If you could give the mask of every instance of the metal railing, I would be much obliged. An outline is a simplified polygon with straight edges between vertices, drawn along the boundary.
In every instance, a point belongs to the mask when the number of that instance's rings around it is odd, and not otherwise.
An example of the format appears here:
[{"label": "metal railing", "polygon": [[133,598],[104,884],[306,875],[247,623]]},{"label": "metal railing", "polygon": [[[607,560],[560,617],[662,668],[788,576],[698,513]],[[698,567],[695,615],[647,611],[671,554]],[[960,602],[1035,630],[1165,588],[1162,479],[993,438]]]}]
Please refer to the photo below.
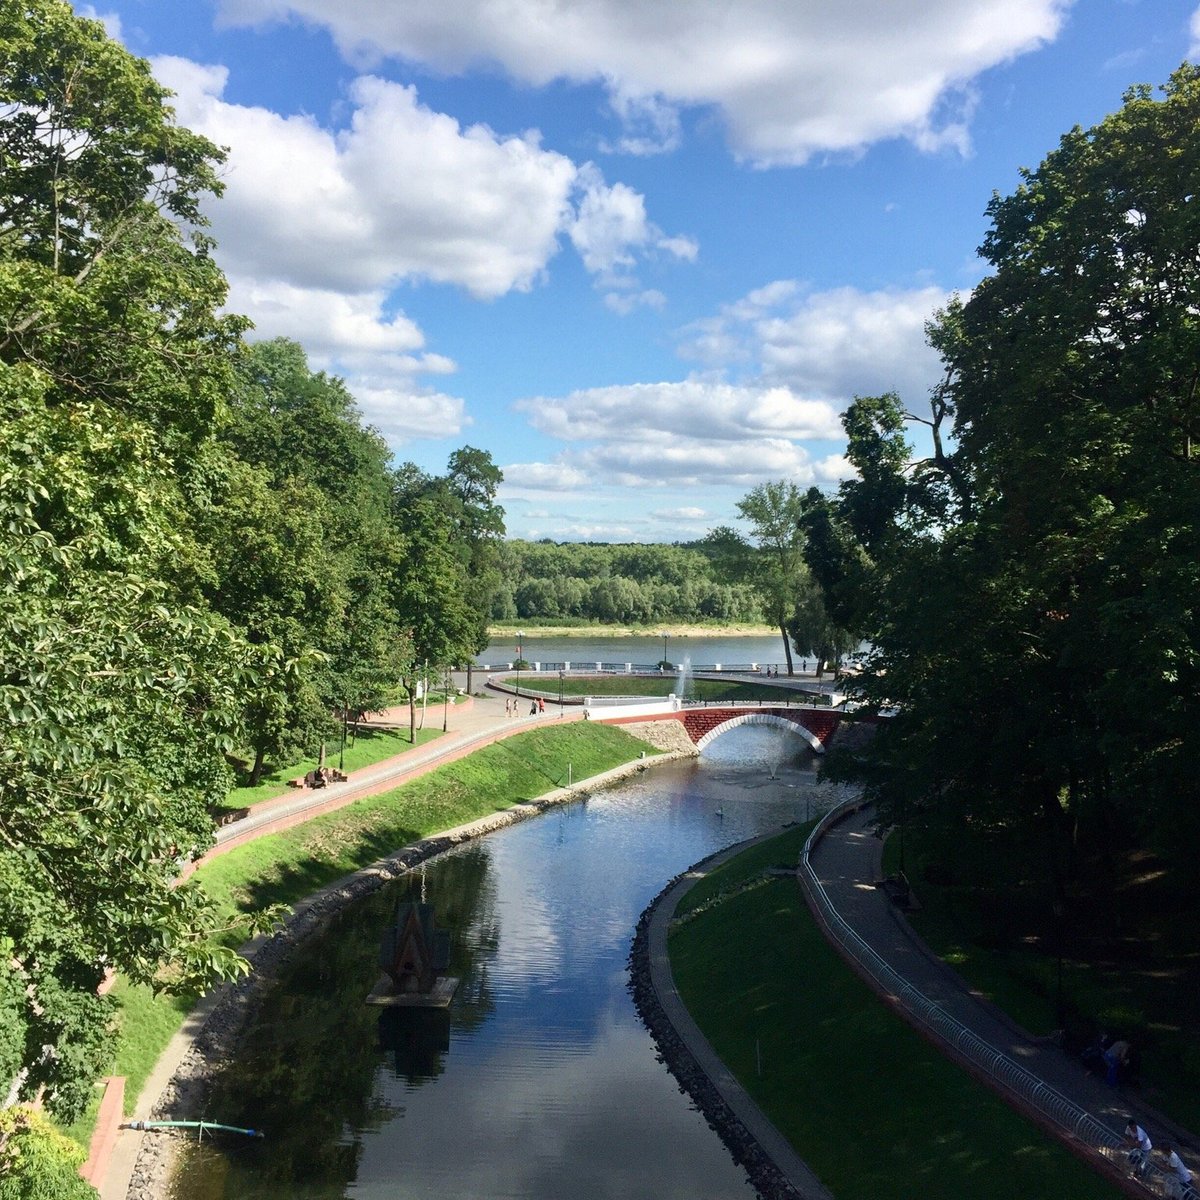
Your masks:
[{"label": "metal railing", "polygon": [[[811,865],[812,849],[828,829],[861,802],[852,799],[830,810],[813,828],[804,846],[799,867],[809,894],[814,899],[832,936],[855,962],[940,1041],[952,1047],[970,1063],[1064,1131],[1112,1159],[1123,1146],[1122,1139],[1100,1120],[994,1047],[915,988],[862,939],[836,910]],[[1151,1165],[1152,1179],[1141,1180],[1154,1192],[1163,1192],[1163,1181],[1156,1165]]]}]

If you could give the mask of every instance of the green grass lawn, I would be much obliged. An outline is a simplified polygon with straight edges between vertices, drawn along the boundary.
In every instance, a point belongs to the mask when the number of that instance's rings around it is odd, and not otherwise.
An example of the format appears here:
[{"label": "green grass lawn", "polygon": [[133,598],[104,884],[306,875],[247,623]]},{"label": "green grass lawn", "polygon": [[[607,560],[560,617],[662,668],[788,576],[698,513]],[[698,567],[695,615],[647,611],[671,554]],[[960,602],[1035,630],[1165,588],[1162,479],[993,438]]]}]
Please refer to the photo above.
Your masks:
[{"label": "green grass lawn", "polygon": [[966,1195],[975,1200],[1079,1200],[1117,1196],[1121,1193],[937,1052],[879,1001],[830,947],[811,918],[795,881],[784,877],[739,892],[738,886],[773,863],[795,863],[807,829],[802,827],[736,858],[701,884],[693,906],[724,891],[730,894],[674,928],[669,941],[672,969],[687,1006],[724,1062],[839,1200],[957,1200]]},{"label": "green grass lawn", "polygon": [[[407,730],[361,729],[356,737],[347,739],[344,756],[344,771],[351,772],[370,766],[413,749]],[[316,756],[284,764],[270,764],[256,787],[241,786],[233,788],[228,794],[222,810],[234,810],[249,807],[287,792],[289,780],[303,775],[319,766]],[[426,728],[417,731],[417,747],[442,736],[440,710],[435,725],[427,719]],[[331,743],[326,754],[326,765],[336,766],[339,760],[340,743]]]},{"label": "green grass lawn", "polygon": [[[571,677],[564,678],[562,686],[563,695],[568,697],[595,696],[599,697],[628,696],[665,698],[676,691],[677,677],[672,674],[658,675],[626,675]],[[806,693],[783,687],[729,680],[691,679],[687,686],[687,698],[709,701],[764,701],[785,703],[811,703]],[[514,673],[502,679],[506,685],[515,687],[519,682],[522,695],[543,695],[549,703],[560,695],[557,677],[522,675],[520,681]]]},{"label": "green grass lawn", "polygon": [[[575,723],[536,729],[491,745],[378,796],[369,797],[292,829],[255,840],[209,863],[196,876],[226,914],[249,911],[274,903],[295,903],[325,885],[416,840],[538,796],[566,784],[569,770],[577,782],[657,751],[617,728],[597,723]],[[194,998],[153,996],[150,989],[119,984],[113,991],[118,1003],[118,1046],[113,1072],[127,1076],[125,1104],[129,1114],[149,1073],[194,1002]],[[86,1146],[95,1120],[97,1103],[69,1133]]]}]

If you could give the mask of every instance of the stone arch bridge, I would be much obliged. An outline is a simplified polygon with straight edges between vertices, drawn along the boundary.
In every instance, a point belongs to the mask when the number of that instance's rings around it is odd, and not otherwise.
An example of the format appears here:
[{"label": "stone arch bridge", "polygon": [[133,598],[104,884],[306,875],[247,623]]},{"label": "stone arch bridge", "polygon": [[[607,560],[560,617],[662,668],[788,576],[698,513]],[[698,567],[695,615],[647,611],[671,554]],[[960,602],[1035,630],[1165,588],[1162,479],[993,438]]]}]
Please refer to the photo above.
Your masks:
[{"label": "stone arch bridge", "polygon": [[692,742],[701,750],[712,740],[731,729],[744,724],[767,724],[787,729],[801,736],[817,754],[823,753],[842,720],[841,714],[828,709],[766,704],[685,706],[674,711],[633,715],[626,713],[607,717],[601,708],[591,711],[592,719],[615,724],[622,724],[674,720],[682,724]]}]

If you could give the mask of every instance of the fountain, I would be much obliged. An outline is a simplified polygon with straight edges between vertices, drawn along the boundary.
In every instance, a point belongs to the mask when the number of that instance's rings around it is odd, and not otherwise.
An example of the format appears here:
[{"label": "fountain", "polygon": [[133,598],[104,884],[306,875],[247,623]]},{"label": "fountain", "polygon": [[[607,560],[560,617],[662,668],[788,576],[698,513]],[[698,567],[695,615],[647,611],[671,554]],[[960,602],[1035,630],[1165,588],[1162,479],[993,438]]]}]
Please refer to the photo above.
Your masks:
[{"label": "fountain", "polygon": [[682,700],[686,698],[691,681],[691,663],[690,656],[685,656],[681,662],[675,685],[675,694],[678,699]]}]

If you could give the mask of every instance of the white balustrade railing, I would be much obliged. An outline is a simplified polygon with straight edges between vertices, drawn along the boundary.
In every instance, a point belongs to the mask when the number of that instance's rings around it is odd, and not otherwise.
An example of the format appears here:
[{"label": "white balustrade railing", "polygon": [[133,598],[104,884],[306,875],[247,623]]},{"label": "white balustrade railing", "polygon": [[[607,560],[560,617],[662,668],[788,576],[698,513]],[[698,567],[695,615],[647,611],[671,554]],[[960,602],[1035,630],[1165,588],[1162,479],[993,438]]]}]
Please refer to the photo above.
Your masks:
[{"label": "white balustrade railing", "polygon": [[[1108,1126],[1007,1055],[999,1051],[910,984],[855,931],[835,909],[811,864],[811,852],[828,828],[860,803],[853,799],[831,809],[812,830],[801,853],[800,870],[808,892],[818,906],[828,929],[843,949],[882,988],[895,998],[900,1005],[941,1041],[957,1050],[964,1058],[1068,1134],[1112,1159],[1123,1144],[1121,1137]],[[1151,1167],[1149,1178],[1142,1180],[1151,1192],[1163,1194],[1165,1181],[1156,1167]]]}]

